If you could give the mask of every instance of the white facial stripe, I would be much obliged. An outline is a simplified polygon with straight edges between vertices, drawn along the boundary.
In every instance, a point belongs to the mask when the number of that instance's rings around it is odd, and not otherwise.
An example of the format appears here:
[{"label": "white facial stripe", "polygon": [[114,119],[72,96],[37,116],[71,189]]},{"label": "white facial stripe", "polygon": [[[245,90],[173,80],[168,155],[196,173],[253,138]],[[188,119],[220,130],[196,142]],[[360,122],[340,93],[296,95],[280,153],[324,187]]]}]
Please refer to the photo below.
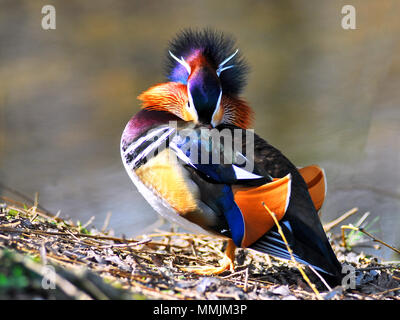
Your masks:
[{"label": "white facial stripe", "polygon": [[216,107],[213,114],[211,118],[211,123],[214,128],[216,126],[220,123],[216,123],[215,124],[214,117],[219,111],[221,103],[222,93],[222,89],[221,87],[220,92],[217,102]]},{"label": "white facial stripe", "polygon": [[184,66],[190,76],[191,73],[191,68],[187,62],[186,62],[182,56],[181,59],[177,58],[170,50],[169,53],[173,59],[174,59],[183,66]]},{"label": "white facial stripe", "polygon": [[188,98],[189,102],[189,106],[193,106],[194,108],[194,104],[192,96],[190,90],[190,84],[188,81],[187,88]]},{"label": "white facial stripe", "polygon": [[221,69],[219,68],[216,72],[219,77],[221,73],[226,70],[234,67],[234,65],[229,65],[231,66],[224,67]]},{"label": "white facial stripe", "polygon": [[238,53],[239,49],[237,49],[232,55],[227,58],[222,62],[220,63],[219,67],[223,67],[223,65],[229,61]]},{"label": "white facial stripe", "polygon": [[188,83],[187,86],[187,91],[189,103],[188,104],[186,107],[190,113],[194,116],[196,123],[198,120],[198,116],[197,111],[194,105],[193,98],[190,91],[190,83]]},{"label": "white facial stripe", "polygon": [[226,70],[234,67],[234,65],[229,66],[225,67],[223,66],[229,61],[238,53],[239,49],[237,49],[232,55],[227,58],[222,62],[219,65],[216,71],[216,72],[219,77],[221,73]]}]

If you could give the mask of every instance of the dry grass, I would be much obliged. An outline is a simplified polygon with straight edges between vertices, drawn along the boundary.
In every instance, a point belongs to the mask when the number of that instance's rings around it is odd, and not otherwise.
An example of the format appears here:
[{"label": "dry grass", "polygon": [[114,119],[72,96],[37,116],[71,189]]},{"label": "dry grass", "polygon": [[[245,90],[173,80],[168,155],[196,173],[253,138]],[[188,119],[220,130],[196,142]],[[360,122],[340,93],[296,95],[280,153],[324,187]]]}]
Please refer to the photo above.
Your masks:
[{"label": "dry grass", "polygon": [[[283,299],[360,299],[400,299],[400,273],[397,265],[378,264],[375,259],[366,257],[347,250],[341,245],[340,235],[330,235],[333,240],[333,246],[341,262],[347,262],[359,269],[357,273],[357,287],[351,291],[338,287],[328,291],[316,274],[306,267],[305,272],[320,296],[316,295],[304,281],[295,264],[248,250],[238,249],[236,253],[236,272],[226,272],[220,276],[208,277],[200,276],[185,272],[179,268],[191,265],[217,265],[223,254],[224,241],[213,237],[156,230],[152,233],[132,239],[119,238],[110,236],[107,231],[88,230],[89,224],[81,225],[49,215],[38,209],[37,202],[29,208],[18,202],[2,199],[0,216],[0,297],[4,299],[32,298],[55,299],[59,298],[78,299]],[[47,273],[50,267],[55,273]],[[49,285],[54,285],[54,289],[48,289]]]}]

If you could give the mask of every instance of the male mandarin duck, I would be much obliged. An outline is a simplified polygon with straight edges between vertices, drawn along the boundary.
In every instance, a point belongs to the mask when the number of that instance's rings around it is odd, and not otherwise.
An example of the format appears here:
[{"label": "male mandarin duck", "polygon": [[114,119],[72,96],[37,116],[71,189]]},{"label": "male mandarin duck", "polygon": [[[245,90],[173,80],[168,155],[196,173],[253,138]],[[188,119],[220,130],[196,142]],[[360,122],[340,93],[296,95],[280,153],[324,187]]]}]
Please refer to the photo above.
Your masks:
[{"label": "male mandarin duck", "polygon": [[341,267],[330,245],[318,216],[318,212],[324,201],[326,189],[324,171],[317,166],[297,168],[279,151],[249,129],[253,118],[253,112],[246,102],[239,96],[245,83],[247,65],[235,47],[233,38],[213,30],[189,30],[183,31],[170,43],[167,70],[168,82],[157,84],[141,94],[142,109],[127,124],[121,139],[121,155],[126,171],[142,195],[160,215],[190,231],[215,235],[228,239],[225,257],[220,267],[201,268],[193,270],[200,274],[217,274],[228,269],[233,270],[234,252],[236,247],[248,248],[284,259],[292,259],[269,211],[275,213],[295,259],[321,272],[325,279],[332,284],[339,284],[341,279]]}]

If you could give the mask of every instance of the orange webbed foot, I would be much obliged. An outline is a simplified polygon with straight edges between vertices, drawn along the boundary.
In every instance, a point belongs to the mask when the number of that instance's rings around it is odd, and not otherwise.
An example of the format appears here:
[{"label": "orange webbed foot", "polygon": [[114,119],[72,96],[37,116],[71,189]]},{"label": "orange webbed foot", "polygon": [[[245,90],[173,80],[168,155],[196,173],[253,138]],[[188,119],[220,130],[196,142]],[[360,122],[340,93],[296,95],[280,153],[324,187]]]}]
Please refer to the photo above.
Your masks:
[{"label": "orange webbed foot", "polygon": [[179,268],[183,271],[192,273],[200,275],[217,275],[222,273],[228,270],[232,272],[234,271],[234,264],[235,252],[236,246],[232,240],[228,240],[228,243],[224,253],[224,257],[219,262],[220,266],[207,266],[191,267]]}]

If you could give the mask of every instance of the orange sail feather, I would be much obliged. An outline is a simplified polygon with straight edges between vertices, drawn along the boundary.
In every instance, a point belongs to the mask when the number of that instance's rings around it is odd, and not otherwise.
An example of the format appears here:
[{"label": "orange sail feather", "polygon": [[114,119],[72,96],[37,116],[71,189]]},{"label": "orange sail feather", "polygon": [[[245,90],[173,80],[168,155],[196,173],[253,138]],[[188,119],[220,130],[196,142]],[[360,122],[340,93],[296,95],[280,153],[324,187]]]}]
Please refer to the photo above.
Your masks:
[{"label": "orange sail feather", "polygon": [[289,174],[283,178],[274,180],[274,181],[258,187],[244,187],[233,186],[234,200],[240,209],[242,213],[244,221],[245,229],[244,235],[241,243],[242,247],[247,247],[257,240],[274,226],[274,222],[270,215],[266,211],[262,204],[263,202],[269,207],[271,211],[275,213],[278,221],[282,219],[289,203],[291,186],[291,175]]}]

